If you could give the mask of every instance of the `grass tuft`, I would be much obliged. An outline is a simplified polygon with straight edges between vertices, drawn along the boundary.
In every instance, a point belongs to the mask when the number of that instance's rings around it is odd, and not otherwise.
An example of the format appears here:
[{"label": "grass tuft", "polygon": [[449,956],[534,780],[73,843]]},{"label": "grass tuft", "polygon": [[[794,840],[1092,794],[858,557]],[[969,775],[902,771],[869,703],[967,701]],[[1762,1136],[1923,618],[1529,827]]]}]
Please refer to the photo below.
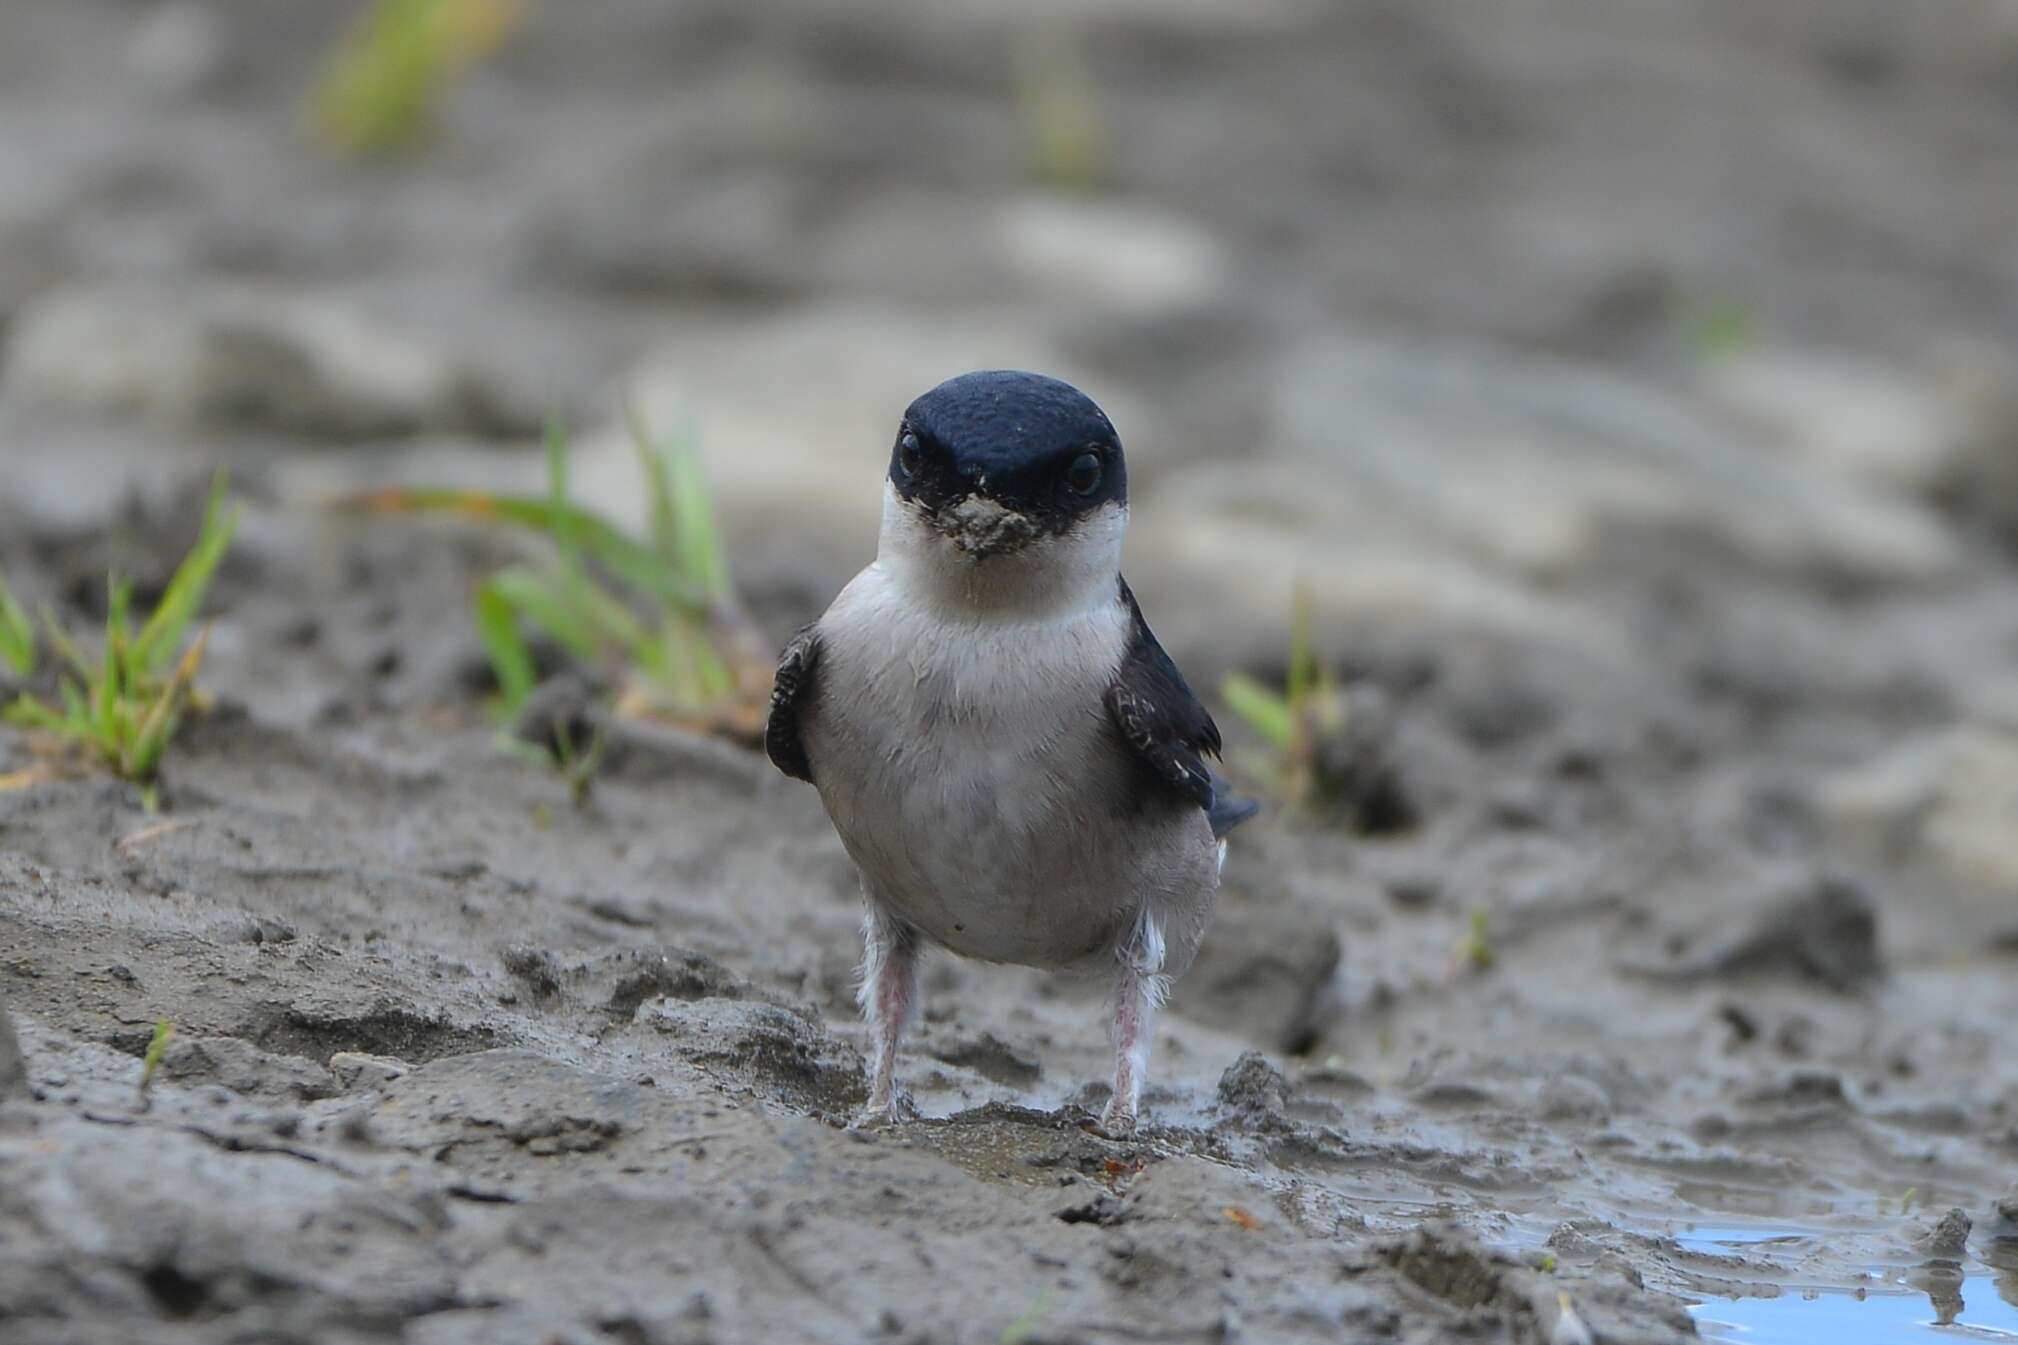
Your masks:
[{"label": "grass tuft", "polygon": [[12,668],[17,675],[25,677],[32,674],[37,664],[38,651],[33,623],[27,612],[4,582],[0,580],[0,662]]},{"label": "grass tuft", "polygon": [[1284,688],[1278,691],[1241,672],[1228,673],[1221,684],[1221,694],[1228,708],[1266,744],[1264,752],[1244,762],[1277,798],[1295,807],[1311,803],[1319,785],[1319,749],[1323,741],[1344,731],[1347,715],[1344,691],[1316,655],[1314,633],[1314,603],[1306,585],[1298,584],[1293,600],[1291,640]]},{"label": "grass tuft", "polygon": [[46,731],[63,740],[86,746],[121,776],[142,784],[150,811],[158,802],[152,783],[192,695],[208,638],[207,629],[184,649],[182,640],[228,548],[240,517],[237,507],[225,507],[227,480],[221,472],[213,484],[198,541],[176,570],[154,611],[136,632],[131,621],[131,583],[115,575],[108,576],[108,612],[100,656],[91,659],[49,611],[43,616],[50,649],[70,671],[59,680],[60,703],[53,705],[30,694],[20,695],[0,716],[5,722]]},{"label": "grass tuft", "polygon": [[[735,595],[718,525],[697,455],[689,441],[658,442],[628,407],[625,413],[647,493],[647,528],[642,538],[629,534],[570,500],[567,436],[557,423],[547,432],[548,489],[544,496],[506,496],[477,491],[389,488],[370,492],[352,503],[372,513],[443,513],[525,529],[549,538],[554,552],[545,562],[509,565],[482,582],[474,597],[474,619],[499,684],[498,713],[507,722],[518,720],[538,680],[527,631],[540,630],[582,665],[609,677],[621,687],[617,709],[634,717],[657,718],[753,743],[761,735],[773,671]],[[593,743],[579,757],[593,762]]]},{"label": "grass tuft", "polygon": [[519,0],[375,0],[340,44],[314,94],[313,110],[316,127],[326,142],[345,153],[380,156],[412,147],[430,131],[442,96],[455,80],[501,44],[517,26],[523,14]]},{"label": "grass tuft", "polygon": [[1489,970],[1497,961],[1497,954],[1492,942],[1489,912],[1484,906],[1472,908],[1465,933],[1456,950],[1455,961],[1460,967],[1475,971]]},{"label": "grass tuft", "polygon": [[144,1054],[143,1063],[138,1089],[144,1100],[159,1067],[167,1046],[174,1034],[174,1027],[168,1019],[157,1020],[152,1036]]}]

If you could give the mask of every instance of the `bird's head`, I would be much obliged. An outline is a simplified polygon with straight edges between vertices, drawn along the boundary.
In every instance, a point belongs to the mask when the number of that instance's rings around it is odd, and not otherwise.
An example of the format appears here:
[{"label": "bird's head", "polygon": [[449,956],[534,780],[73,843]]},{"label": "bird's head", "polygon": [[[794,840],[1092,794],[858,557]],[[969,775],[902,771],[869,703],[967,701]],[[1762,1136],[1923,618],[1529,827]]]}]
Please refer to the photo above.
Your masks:
[{"label": "bird's head", "polygon": [[1042,602],[1049,597],[1063,601],[1091,583],[1113,587],[1127,515],[1127,469],[1121,445],[1107,416],[1084,393],[1056,379],[1026,372],[992,370],[965,374],[942,383],[913,401],[899,425],[890,460],[881,552],[884,560],[977,601]]}]

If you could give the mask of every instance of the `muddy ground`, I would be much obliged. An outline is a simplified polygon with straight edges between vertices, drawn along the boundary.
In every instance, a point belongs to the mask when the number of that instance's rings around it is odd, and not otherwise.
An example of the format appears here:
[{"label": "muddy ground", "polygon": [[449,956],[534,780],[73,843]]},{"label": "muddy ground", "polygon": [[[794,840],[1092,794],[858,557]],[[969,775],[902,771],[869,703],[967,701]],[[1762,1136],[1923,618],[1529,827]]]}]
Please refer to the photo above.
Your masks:
[{"label": "muddy ground", "polygon": [[[43,743],[0,729],[0,986],[23,1065],[0,1039],[0,1338],[27,1341],[1579,1341],[1666,1343],[1765,1299],[1787,1308],[1750,1340],[1889,1339],[1865,1307],[2017,1327],[2018,1121],[2018,366],[2017,27],[2007,6],[1808,3],[1213,3],[751,5],[613,0],[534,7],[516,40],[457,91],[429,148],[393,163],[342,163],[307,139],[300,106],[343,5],[12,0],[0,15],[0,571],[26,597],[88,622],[114,563],[155,593],[192,534],[209,472],[229,464],[248,519],[211,600],[210,711],[174,747],[156,815],[126,783],[50,770]],[[629,732],[581,809],[556,774],[498,749],[467,599],[517,544],[482,530],[340,514],[335,493],[392,480],[537,481],[539,421],[557,406],[581,429],[580,488],[615,513],[636,510],[613,392],[699,435],[749,603],[773,639],[812,615],[872,550],[877,477],[897,410],[940,376],[985,363],[1039,366],[1082,382],[1113,411],[1137,480],[1130,579],[1193,682],[1281,670],[1292,580],[1310,581],[1327,655],[1352,685],[1340,801],[1315,818],[1276,808],[1238,836],[1214,937],[1162,1023],[1144,1133],[1125,1144],[1089,1135],[1106,1065],[1100,986],[936,959],[904,1079],[924,1117],[895,1131],[843,1129],[863,1090],[853,876],[813,797],[748,750],[667,730]],[[177,1030],[144,1101],[138,1059],[161,1018]]]}]

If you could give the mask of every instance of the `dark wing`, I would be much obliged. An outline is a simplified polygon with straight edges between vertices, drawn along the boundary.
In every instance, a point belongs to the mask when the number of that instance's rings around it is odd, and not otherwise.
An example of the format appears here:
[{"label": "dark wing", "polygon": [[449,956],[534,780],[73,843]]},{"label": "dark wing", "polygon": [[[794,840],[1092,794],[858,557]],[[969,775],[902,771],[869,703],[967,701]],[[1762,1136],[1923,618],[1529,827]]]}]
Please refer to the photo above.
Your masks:
[{"label": "dark wing", "polygon": [[1218,727],[1152,633],[1124,579],[1120,594],[1131,615],[1132,631],[1128,651],[1105,697],[1111,722],[1146,774],[1157,783],[1207,811],[1215,836],[1222,836],[1259,809],[1257,804],[1233,797],[1224,780],[1207,763],[1220,754],[1222,743]]},{"label": "dark wing", "polygon": [[764,746],[771,761],[783,774],[811,783],[813,776],[800,731],[800,715],[817,691],[817,672],[821,647],[815,624],[799,630],[782,651],[775,676]]}]

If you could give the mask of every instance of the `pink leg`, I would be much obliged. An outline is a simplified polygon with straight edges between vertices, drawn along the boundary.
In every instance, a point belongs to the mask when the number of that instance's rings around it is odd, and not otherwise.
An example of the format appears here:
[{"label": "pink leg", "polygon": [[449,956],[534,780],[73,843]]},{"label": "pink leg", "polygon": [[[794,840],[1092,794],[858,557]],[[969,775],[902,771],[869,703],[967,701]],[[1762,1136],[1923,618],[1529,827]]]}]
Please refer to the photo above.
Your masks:
[{"label": "pink leg", "polygon": [[862,1120],[869,1121],[899,1120],[904,1103],[896,1087],[895,1072],[899,1044],[915,1009],[917,997],[917,942],[914,930],[872,906],[864,920],[865,955],[858,1001],[872,1029],[872,1059],[868,1102]]},{"label": "pink leg", "polygon": [[1120,951],[1121,964],[1117,978],[1114,1024],[1115,1065],[1112,1095],[1099,1124],[1102,1132],[1114,1138],[1131,1134],[1136,1125],[1142,1088],[1146,1080],[1156,1012],[1168,992],[1169,979],[1160,972],[1164,959],[1163,940],[1154,920],[1145,914],[1131,942]]}]

